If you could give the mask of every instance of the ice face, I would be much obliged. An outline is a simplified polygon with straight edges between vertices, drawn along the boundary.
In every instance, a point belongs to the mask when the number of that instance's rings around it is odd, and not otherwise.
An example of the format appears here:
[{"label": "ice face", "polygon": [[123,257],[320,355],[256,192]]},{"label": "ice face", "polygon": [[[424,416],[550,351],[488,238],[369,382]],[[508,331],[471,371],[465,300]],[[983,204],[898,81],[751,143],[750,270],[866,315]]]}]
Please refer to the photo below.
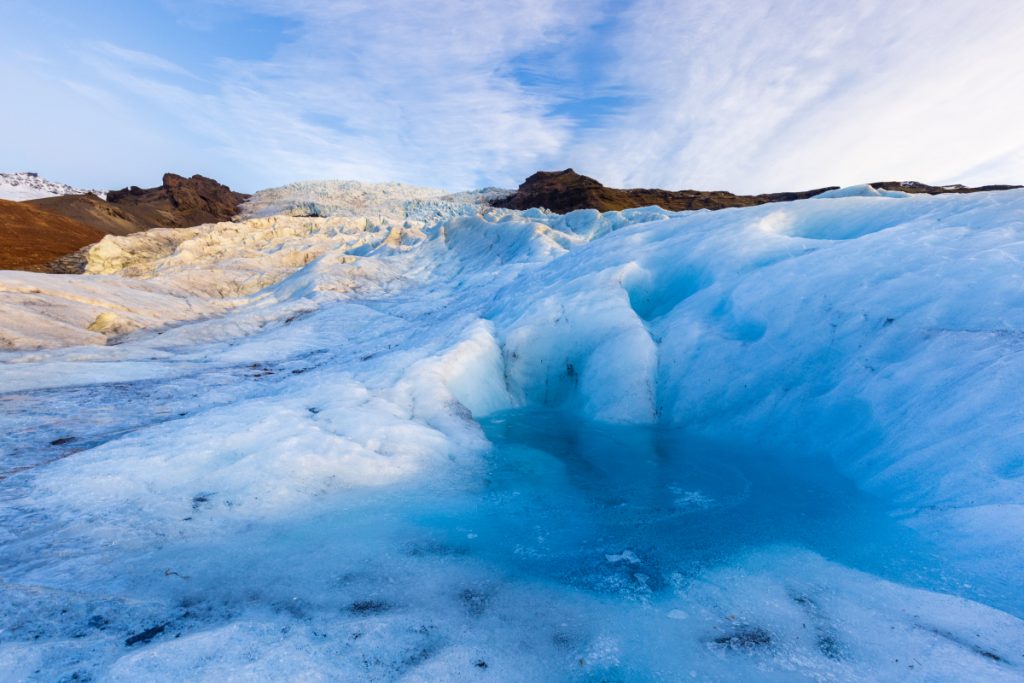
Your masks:
[{"label": "ice face", "polygon": [[[472,207],[426,219],[269,217],[153,237],[101,254],[110,274],[69,277],[0,273],[7,346],[0,360],[0,496],[0,672],[10,680],[297,678],[339,680],[1018,680],[1024,663],[1024,595],[1019,586],[1024,502],[1019,401],[1024,300],[1018,265],[1024,257],[1024,192],[945,197],[849,196],[748,209],[674,214],[648,208],[612,214],[478,211]],[[88,329],[104,310],[132,322],[132,331]]]}]

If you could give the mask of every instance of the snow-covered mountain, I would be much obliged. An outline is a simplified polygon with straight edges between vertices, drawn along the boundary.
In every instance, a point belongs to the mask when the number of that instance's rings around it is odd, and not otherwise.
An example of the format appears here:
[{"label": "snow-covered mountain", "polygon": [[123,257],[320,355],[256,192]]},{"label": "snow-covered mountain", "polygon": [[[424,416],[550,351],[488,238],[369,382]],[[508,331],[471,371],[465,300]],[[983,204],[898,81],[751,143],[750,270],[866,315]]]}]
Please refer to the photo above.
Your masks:
[{"label": "snow-covered mountain", "polygon": [[104,191],[80,189],[72,187],[66,184],[50,181],[32,172],[16,172],[14,173],[0,173],[0,199],[15,201],[21,201],[73,194],[81,194],[92,193],[104,200],[107,195]]},{"label": "snow-covered mountain", "polygon": [[106,237],[88,251],[88,276],[0,273],[0,452],[0,492],[0,667],[10,678],[143,680],[304,677],[315,680],[855,680],[1015,681],[1024,669],[1024,441],[1020,388],[1024,383],[1024,190],[929,197],[857,186],[820,198],[746,208],[675,213],[651,207],[613,212],[491,209],[424,189],[317,185],[257,194],[245,221]]}]

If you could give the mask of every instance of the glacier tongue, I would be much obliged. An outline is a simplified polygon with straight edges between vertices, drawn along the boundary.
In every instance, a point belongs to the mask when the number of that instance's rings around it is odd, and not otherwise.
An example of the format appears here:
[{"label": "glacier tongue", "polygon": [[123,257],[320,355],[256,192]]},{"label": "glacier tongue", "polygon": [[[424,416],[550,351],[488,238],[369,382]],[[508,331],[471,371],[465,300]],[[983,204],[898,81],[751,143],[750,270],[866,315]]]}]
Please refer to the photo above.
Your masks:
[{"label": "glacier tongue", "polygon": [[[445,198],[443,192],[332,185],[315,216],[264,215],[302,205],[310,187],[266,194],[247,220],[108,238],[91,249],[85,277],[0,272],[0,404],[2,524],[0,670],[45,681],[77,673],[111,679],[246,678],[294,673],[318,679],[458,680],[488,672],[503,679],[632,679],[779,680],[1017,680],[1022,666],[1024,592],[1010,579],[1024,572],[1024,475],[1019,388],[1024,380],[1024,191],[936,196],[875,196],[857,189],[824,199],[714,212],[672,213],[652,208],[605,213],[484,210],[474,197]],[[494,484],[494,454],[477,420],[536,406],[580,421],[684,429],[722,444],[751,444],[774,457],[831,463],[929,544],[957,581],[937,587],[912,576],[878,577],[796,545],[749,547],[694,566],[651,566],[653,552],[626,545],[592,547],[589,535],[565,551],[622,580],[610,594],[591,591],[586,580],[524,576],[473,546],[488,530],[463,521],[481,509],[506,510],[545,527],[536,481],[563,480],[557,459],[528,456],[515,487]],[[714,495],[658,479],[656,466],[647,482],[689,514],[716,514]],[[546,551],[542,532],[510,551],[519,558]],[[437,540],[428,532],[441,518],[466,541]],[[620,456],[658,459],[639,446]]]}]

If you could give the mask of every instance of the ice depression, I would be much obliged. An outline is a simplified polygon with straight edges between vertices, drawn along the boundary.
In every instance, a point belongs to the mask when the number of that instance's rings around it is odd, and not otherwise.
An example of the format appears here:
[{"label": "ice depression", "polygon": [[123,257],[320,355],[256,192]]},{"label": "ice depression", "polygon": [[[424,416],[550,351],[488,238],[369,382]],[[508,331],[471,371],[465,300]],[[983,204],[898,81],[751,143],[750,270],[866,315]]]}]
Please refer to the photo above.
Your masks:
[{"label": "ice depression", "polygon": [[[676,213],[653,209],[566,214],[486,209],[477,196],[351,184],[302,184],[254,197],[252,219],[105,239],[91,249],[85,277],[0,272],[3,501],[0,667],[16,679],[86,675],[114,679],[280,675],[291,670],[318,679],[455,680],[481,675],[560,680],[591,677],[795,680],[1019,680],[1024,670],[1024,547],[1024,418],[1020,393],[1024,372],[1024,191],[909,197],[859,188],[816,199],[750,208]],[[414,538],[435,498],[459,501],[489,479],[493,451],[477,420],[522,408],[545,408],[587,423],[682,429],[703,438],[808,462],[827,461],[865,493],[884,502],[892,519],[933,545],[954,579],[940,590],[907,577],[879,577],[797,546],[753,548],[698,568],[648,567],[633,548],[593,549],[598,561],[631,571],[621,593],[593,593],[548,577],[524,577],[474,552],[433,552],[430,537]],[[126,639],[164,627],[126,647]]]}]

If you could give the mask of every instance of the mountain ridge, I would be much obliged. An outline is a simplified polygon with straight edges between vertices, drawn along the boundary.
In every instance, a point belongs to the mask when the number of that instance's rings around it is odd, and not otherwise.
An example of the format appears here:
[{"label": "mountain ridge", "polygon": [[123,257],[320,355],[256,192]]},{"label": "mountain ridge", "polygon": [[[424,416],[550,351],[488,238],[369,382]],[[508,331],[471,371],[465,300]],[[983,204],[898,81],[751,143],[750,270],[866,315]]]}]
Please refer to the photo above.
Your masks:
[{"label": "mountain ridge", "polygon": [[[556,213],[565,213],[581,209],[596,209],[603,212],[654,205],[672,211],[707,209],[711,210],[807,199],[829,191],[839,190],[839,186],[830,186],[805,191],[770,193],[754,195],[738,195],[727,191],[671,190],[644,188],[623,189],[607,187],[596,180],[568,168],[560,171],[538,171],[530,176],[509,196],[491,201],[492,206],[513,209],[545,208]],[[869,184],[875,189],[928,194],[956,193],[1016,189],[1021,186],[1005,185],[993,185],[971,188],[962,185],[934,186],[914,181],[883,181]]]}]

